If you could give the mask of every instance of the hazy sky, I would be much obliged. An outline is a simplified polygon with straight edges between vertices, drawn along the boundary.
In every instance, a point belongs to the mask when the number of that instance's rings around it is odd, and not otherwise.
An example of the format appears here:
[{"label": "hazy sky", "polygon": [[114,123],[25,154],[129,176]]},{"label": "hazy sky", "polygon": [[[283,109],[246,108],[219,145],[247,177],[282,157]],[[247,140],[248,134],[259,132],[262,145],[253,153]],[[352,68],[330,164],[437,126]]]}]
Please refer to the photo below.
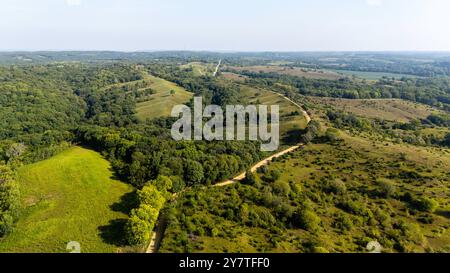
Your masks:
[{"label": "hazy sky", "polygon": [[0,0],[0,50],[121,50],[126,51],[149,50],[219,50],[242,51],[318,51],[337,50],[450,50],[450,1],[445,0],[226,0],[220,1],[212,0]]}]

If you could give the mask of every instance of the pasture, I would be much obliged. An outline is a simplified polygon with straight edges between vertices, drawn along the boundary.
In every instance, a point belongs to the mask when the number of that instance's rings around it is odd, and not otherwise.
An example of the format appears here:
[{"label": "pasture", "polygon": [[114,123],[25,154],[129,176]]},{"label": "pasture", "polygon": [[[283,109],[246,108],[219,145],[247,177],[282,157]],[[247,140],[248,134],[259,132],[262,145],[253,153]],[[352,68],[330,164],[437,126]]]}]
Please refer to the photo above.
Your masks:
[{"label": "pasture", "polygon": [[21,189],[22,209],[20,217],[12,233],[0,242],[0,252],[29,253],[55,253],[68,252],[65,247],[69,241],[76,241],[80,243],[82,252],[107,253],[119,251],[121,227],[127,216],[124,201],[126,196],[132,192],[132,187],[114,178],[110,163],[104,159],[99,153],[79,147],[74,147],[46,160],[20,168],[18,174]]},{"label": "pasture", "polygon": [[148,100],[144,102],[138,103],[136,108],[137,112],[137,116],[139,120],[144,121],[147,119],[152,119],[160,117],[170,116],[173,106],[180,104],[185,104],[190,101],[193,96],[194,95],[176,84],[160,78],[149,75],[145,79],[150,82],[149,87],[157,93],[150,96]]}]

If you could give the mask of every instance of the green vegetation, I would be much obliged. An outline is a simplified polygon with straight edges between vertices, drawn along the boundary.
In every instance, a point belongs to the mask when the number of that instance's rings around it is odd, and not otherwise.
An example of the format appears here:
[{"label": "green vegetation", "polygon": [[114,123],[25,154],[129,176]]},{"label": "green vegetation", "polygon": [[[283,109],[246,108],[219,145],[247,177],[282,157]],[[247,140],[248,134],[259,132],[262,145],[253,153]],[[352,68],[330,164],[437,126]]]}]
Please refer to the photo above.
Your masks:
[{"label": "green vegetation", "polygon": [[0,165],[0,239],[10,233],[13,227],[14,222],[16,221],[18,216],[20,203],[20,196],[18,186],[18,184],[15,180],[14,173],[8,166]]},{"label": "green vegetation", "polygon": [[227,67],[228,70],[237,72],[241,72],[245,71],[252,72],[275,73],[283,75],[287,75],[305,78],[314,79],[318,79],[337,80],[344,77],[339,74],[333,71],[328,71],[313,69],[293,67],[290,67],[286,65],[281,66],[273,65],[267,66],[253,66],[235,67],[233,66]]},{"label": "green vegetation", "polygon": [[307,96],[330,97],[352,99],[361,99],[398,98],[410,101],[417,102],[448,110],[450,106],[450,96],[448,92],[450,81],[448,78],[421,78],[396,80],[384,78],[373,83],[369,83],[364,81],[354,81],[348,78],[337,80],[324,80],[308,79],[274,73],[257,73],[244,71],[242,74],[252,79],[250,82],[263,88],[276,89],[285,92],[286,95],[294,97],[300,95]]},{"label": "green vegetation", "polygon": [[173,106],[181,104],[185,104],[189,102],[193,95],[193,94],[180,87],[175,84],[160,78],[148,75],[145,80],[149,82],[148,87],[155,92],[145,101],[138,103],[136,109],[138,118],[141,120],[151,119],[170,116]]},{"label": "green vegetation", "polygon": [[323,105],[328,108],[332,107],[339,110],[354,114],[354,115],[369,118],[406,123],[411,121],[424,119],[433,114],[441,114],[444,112],[423,104],[415,103],[399,99],[347,99],[325,98],[317,98],[308,98],[305,100],[317,105]]},{"label": "green vegetation", "polygon": [[[246,183],[219,188],[195,189],[184,194],[169,208],[167,218],[170,219],[160,252],[357,252],[364,251],[368,241],[379,241],[386,252],[447,251],[450,237],[445,231],[449,229],[449,220],[442,214],[433,212],[449,210],[441,205],[447,202],[449,180],[446,171],[450,165],[450,159],[437,150],[430,152],[425,149],[413,150],[409,147],[396,145],[388,147],[378,146],[377,152],[372,152],[372,145],[369,141],[341,134],[341,140],[332,144],[314,143],[272,163],[258,173],[257,182],[253,185]],[[397,148],[405,153],[402,160]],[[404,176],[413,171],[415,176]],[[279,172],[279,176],[270,173]]]},{"label": "green vegetation", "polygon": [[413,78],[416,76],[405,74],[390,73],[380,72],[367,72],[361,71],[341,70],[333,70],[333,72],[348,76],[353,76],[359,78],[370,80],[379,80],[385,78],[397,79],[408,78]]},{"label": "green vegetation", "polygon": [[[266,105],[279,105],[280,109],[280,132],[285,141],[290,142],[299,142],[300,131],[306,128],[306,119],[302,112],[302,109],[279,94],[268,90],[256,88],[246,85],[240,85],[240,96],[242,96],[242,101],[246,104],[250,104],[257,105],[261,104]],[[288,139],[296,136],[299,139]]]},{"label": "green vegetation", "polygon": [[210,63],[195,62],[191,62],[181,66],[181,68],[187,72],[193,73],[191,74],[196,77],[201,76],[205,76],[212,75],[215,69],[215,65]]},{"label": "green vegetation", "polygon": [[16,224],[14,231],[7,237],[0,241],[0,252],[66,252],[66,244],[71,241],[78,241],[81,245],[83,252],[118,252],[118,246],[123,244],[120,233],[127,216],[122,210],[126,206],[122,203],[132,191],[131,187],[113,178],[109,163],[97,153],[80,147],[75,147],[47,160],[20,168],[18,174],[21,192],[22,208],[20,217]]},{"label": "green vegetation", "polygon": [[[426,54],[410,57],[401,54],[265,53],[162,52],[158,53],[104,53],[50,52],[41,57],[31,53],[0,53],[0,62],[9,64],[0,68],[0,252],[66,252],[67,241],[80,241],[83,252],[137,252],[148,248],[154,229],[162,241],[161,252],[365,252],[368,241],[378,241],[386,252],[449,252],[449,209],[450,123],[450,80],[433,75],[450,76],[445,56]],[[226,105],[275,104],[280,106],[282,144],[295,151],[280,157],[252,174],[252,166],[271,155],[260,151],[259,141],[173,141],[170,131],[174,118],[168,117],[173,104],[185,104],[191,108],[193,95],[202,97],[204,104]],[[368,80],[320,72],[334,69],[374,73],[408,74],[416,77],[390,77]],[[243,183],[221,183],[245,171]],[[228,72],[212,75],[219,58]],[[302,109],[306,110],[313,120],[307,124]]]}]

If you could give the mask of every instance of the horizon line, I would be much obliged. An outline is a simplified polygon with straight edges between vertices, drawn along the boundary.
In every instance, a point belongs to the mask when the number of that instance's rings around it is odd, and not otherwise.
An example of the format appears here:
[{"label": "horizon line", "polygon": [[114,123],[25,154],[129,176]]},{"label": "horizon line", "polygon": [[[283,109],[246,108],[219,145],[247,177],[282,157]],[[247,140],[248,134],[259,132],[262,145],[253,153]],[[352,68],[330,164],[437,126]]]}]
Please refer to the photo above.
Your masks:
[{"label": "horizon line", "polygon": [[184,49],[166,49],[144,50],[123,50],[101,49],[40,49],[32,50],[0,49],[0,53],[28,53],[51,52],[99,52],[122,53],[147,53],[170,52],[186,52],[209,53],[450,53],[450,49],[448,50],[297,50],[299,51],[293,50],[225,50],[203,49],[194,49],[190,50]]}]

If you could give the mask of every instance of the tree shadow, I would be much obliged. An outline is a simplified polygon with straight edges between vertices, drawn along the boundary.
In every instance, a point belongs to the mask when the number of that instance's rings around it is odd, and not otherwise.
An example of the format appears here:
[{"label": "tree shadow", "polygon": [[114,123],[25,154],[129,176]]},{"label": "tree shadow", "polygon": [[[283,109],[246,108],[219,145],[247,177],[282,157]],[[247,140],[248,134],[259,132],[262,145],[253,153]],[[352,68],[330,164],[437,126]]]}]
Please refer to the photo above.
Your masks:
[{"label": "tree shadow", "polygon": [[439,210],[435,212],[435,214],[446,218],[449,219],[450,219],[450,211],[443,210]]},{"label": "tree shadow", "polygon": [[136,191],[132,191],[134,192],[130,192],[123,195],[118,202],[116,202],[110,206],[111,209],[116,212],[121,212],[125,214],[129,215],[132,209],[136,208],[138,206],[138,202],[137,198]]},{"label": "tree shadow", "polygon": [[108,244],[118,246],[118,247],[127,245],[127,242],[125,236],[125,225],[127,221],[126,219],[115,219],[109,221],[108,225],[98,227],[100,237],[101,237],[104,242]]},{"label": "tree shadow", "polygon": [[305,130],[298,129],[294,129],[289,131],[283,136],[281,140],[283,144],[290,145],[295,145],[302,141],[302,138],[305,132]]},{"label": "tree shadow", "polygon": [[[117,246],[127,246],[127,241],[125,237],[125,226],[127,222],[127,219],[115,219],[108,221],[110,222],[106,225],[98,227],[99,234],[102,239],[105,243]],[[129,215],[132,209],[136,208],[138,204],[137,199],[136,191],[132,191],[121,196],[120,200],[110,205],[110,209],[116,212],[120,212]]]}]

